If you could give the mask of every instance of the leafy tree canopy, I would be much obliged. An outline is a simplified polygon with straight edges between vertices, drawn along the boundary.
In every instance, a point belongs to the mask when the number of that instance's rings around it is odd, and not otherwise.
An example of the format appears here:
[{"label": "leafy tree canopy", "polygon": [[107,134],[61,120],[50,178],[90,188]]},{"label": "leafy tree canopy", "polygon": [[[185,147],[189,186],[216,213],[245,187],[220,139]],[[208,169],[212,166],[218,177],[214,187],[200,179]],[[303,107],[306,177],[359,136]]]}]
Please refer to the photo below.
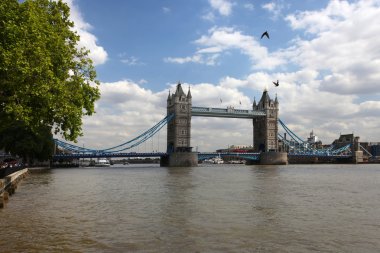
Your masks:
[{"label": "leafy tree canopy", "polygon": [[24,122],[14,122],[12,125],[5,129],[0,129],[0,147],[3,148],[12,155],[18,155],[22,157],[24,162],[30,163],[35,160],[41,161],[45,161],[52,157],[54,147],[54,143],[52,134],[50,128],[46,126],[40,128],[32,132],[30,128],[25,126]]},{"label": "leafy tree canopy", "polygon": [[0,5],[0,131],[22,122],[22,125],[38,135],[42,129],[48,128],[56,134],[60,133],[65,139],[75,141],[78,136],[82,135],[82,116],[94,114],[94,103],[100,96],[94,68],[86,50],[78,47],[79,36],[73,30],[73,23],[69,18],[69,7],[61,1],[41,0],[28,0],[21,2],[17,0],[1,0]]}]

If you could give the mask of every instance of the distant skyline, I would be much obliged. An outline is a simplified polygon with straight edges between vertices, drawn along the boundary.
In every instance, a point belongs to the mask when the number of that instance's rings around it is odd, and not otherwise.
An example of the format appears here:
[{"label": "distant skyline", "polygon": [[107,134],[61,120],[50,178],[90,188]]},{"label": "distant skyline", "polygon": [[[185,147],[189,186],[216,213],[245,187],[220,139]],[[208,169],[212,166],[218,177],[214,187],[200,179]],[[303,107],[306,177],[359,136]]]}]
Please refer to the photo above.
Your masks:
[{"label": "distant skyline", "polygon": [[[177,82],[181,81],[186,92],[190,86],[194,106],[228,107],[251,109],[254,98],[258,101],[264,89],[268,89],[271,98],[278,97],[280,108],[280,117],[293,131],[306,140],[312,130],[324,144],[329,144],[341,134],[353,133],[363,141],[380,141],[380,27],[377,21],[380,14],[380,0],[346,1],[331,1],[309,0],[302,1],[194,0],[190,1],[180,0],[153,1],[143,0],[118,0],[104,1],[66,0],[71,9],[71,17],[81,38],[81,45],[90,50],[98,75],[102,97],[96,104],[96,115],[84,118],[84,136],[78,139],[78,145],[93,148],[101,148],[113,146],[129,140],[151,127],[166,115],[166,100],[169,90],[173,91]],[[251,120],[192,118],[192,145],[202,151],[210,151],[230,145],[252,145],[252,124]],[[166,131],[161,131],[160,140],[150,144],[152,149],[164,149]],[[270,39],[260,37],[264,31],[268,31]],[[279,79],[279,86],[275,87],[272,82]]]}]

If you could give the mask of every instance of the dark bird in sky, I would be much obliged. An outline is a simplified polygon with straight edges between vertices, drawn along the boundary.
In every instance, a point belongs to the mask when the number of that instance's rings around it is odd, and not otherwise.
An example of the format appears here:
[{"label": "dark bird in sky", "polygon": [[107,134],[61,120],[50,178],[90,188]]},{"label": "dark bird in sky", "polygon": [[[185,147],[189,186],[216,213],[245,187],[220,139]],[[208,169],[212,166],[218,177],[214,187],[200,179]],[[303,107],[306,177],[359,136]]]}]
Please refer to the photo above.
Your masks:
[{"label": "dark bird in sky", "polygon": [[270,38],[268,32],[266,31],[261,35],[261,39],[265,36],[269,39]]},{"label": "dark bird in sky", "polygon": [[279,85],[279,80],[276,81],[278,82],[273,82],[273,83],[277,88]]}]

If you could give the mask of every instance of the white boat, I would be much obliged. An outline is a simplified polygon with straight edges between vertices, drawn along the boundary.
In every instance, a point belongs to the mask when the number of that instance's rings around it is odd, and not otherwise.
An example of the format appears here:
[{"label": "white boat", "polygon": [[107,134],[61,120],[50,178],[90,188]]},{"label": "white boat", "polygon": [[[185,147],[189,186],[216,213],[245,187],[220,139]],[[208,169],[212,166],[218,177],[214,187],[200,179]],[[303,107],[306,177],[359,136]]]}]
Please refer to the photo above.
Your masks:
[{"label": "white boat", "polygon": [[220,157],[216,157],[212,160],[214,160],[214,164],[224,164],[224,160]]},{"label": "white boat", "polygon": [[205,160],[201,163],[208,164],[214,164],[214,163],[213,159],[207,159]]},{"label": "white boat", "polygon": [[108,159],[104,158],[99,158],[95,163],[95,167],[110,167],[111,165]]},{"label": "white boat", "polygon": [[208,164],[223,164],[224,162],[224,160],[220,157],[215,157],[213,158],[204,160],[203,163]]}]

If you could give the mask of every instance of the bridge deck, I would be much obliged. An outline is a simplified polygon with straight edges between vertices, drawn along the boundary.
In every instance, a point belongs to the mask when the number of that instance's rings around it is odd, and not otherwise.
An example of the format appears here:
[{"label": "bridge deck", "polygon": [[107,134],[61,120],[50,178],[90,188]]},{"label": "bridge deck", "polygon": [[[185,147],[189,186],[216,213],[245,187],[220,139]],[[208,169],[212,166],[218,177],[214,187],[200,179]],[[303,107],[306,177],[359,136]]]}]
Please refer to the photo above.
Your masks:
[{"label": "bridge deck", "polygon": [[[139,153],[132,152],[128,153],[82,153],[62,154],[58,154],[53,156],[53,160],[66,159],[92,158],[101,158],[108,157],[106,158],[117,157],[160,157],[168,155],[168,153],[162,152],[153,152]],[[209,158],[219,156],[233,156],[240,157],[253,158],[258,159],[260,153],[242,153],[228,152],[224,153],[210,152],[199,152],[198,155],[199,158]],[[324,154],[288,154],[288,157],[317,157],[340,158],[347,158],[352,157],[352,154],[332,154],[328,155]]]},{"label": "bridge deck", "polygon": [[[160,157],[168,155],[168,153],[162,152],[153,152],[139,153],[131,152],[129,153],[82,153],[62,154],[58,154],[53,156],[54,161],[55,160],[64,159],[68,159],[91,158],[103,158],[105,157],[109,158],[114,157]],[[225,156],[235,156],[239,157],[244,156],[257,156],[260,154],[258,153],[235,153],[231,152],[227,153],[207,152],[201,153],[203,152],[198,152],[198,156],[208,157]]]},{"label": "bridge deck", "polygon": [[214,117],[235,118],[248,118],[250,119],[265,116],[265,111],[236,109],[232,107],[222,108],[200,107],[193,107],[191,108],[191,112],[192,116]]}]

